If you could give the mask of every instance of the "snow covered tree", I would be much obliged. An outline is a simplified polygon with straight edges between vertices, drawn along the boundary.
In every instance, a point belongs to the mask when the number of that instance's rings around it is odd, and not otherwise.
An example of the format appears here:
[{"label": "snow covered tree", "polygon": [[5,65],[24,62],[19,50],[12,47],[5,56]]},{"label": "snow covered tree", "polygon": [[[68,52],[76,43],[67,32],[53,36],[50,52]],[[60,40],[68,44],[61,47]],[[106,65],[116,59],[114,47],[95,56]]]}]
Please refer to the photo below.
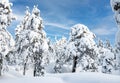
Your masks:
[{"label": "snow covered tree", "polygon": [[[99,54],[98,55],[98,65],[101,66],[102,66],[103,62],[104,55],[103,57],[104,50],[103,47],[104,49],[104,44],[102,40],[99,40],[98,42],[98,46],[97,44]],[[100,70],[101,72],[101,69]]]},{"label": "snow covered tree", "polygon": [[105,73],[112,73],[114,70],[115,65],[115,61],[114,58],[115,60],[114,53],[112,52],[108,49],[104,49],[104,55],[103,53],[104,58],[103,56],[102,68],[102,72]]},{"label": "snow covered tree", "polygon": [[116,52],[115,55],[116,53],[116,63],[117,61],[116,65],[118,70],[120,71],[120,0],[111,0],[111,5],[112,9],[115,14],[115,18],[118,28],[118,32],[116,34],[116,44],[115,42],[116,46],[116,50],[115,48]]},{"label": "snow covered tree", "polygon": [[18,59],[16,60],[18,65],[21,66],[23,66],[24,63],[24,70],[23,74],[25,75],[26,67],[28,60],[28,54],[24,54],[26,50],[25,49],[29,46],[26,44],[29,44],[29,39],[28,41],[29,38],[27,29],[28,25],[28,23],[30,16],[29,8],[27,7],[26,9],[25,16],[22,22],[17,26],[15,36],[16,36],[15,39],[15,57]]},{"label": "snow covered tree", "polygon": [[57,40],[54,46],[55,51],[56,61],[54,69],[56,73],[60,73],[64,72],[63,67],[65,63],[66,55],[65,57],[65,52],[67,41],[65,37],[63,37],[59,40]]},{"label": "snow covered tree", "polygon": [[44,59],[44,64],[45,62],[46,66],[50,64],[50,63],[54,61],[55,52],[54,49],[53,45],[50,39],[48,38],[47,37],[48,50],[44,53],[46,56]]},{"label": "snow covered tree", "polygon": [[[91,31],[89,31],[88,27],[82,24],[78,24],[74,26],[71,29],[69,44],[67,45],[66,52],[67,57],[68,55],[68,60],[66,61],[70,61],[70,62],[72,65],[72,72],[81,71],[97,71],[97,48],[94,40],[95,36]],[[74,62],[71,62],[72,61]]]},{"label": "snow covered tree", "polygon": [[114,72],[115,68],[115,56],[114,52],[107,48],[102,49],[104,50],[103,53],[103,57],[102,68],[102,72],[105,73],[109,73],[110,74]]},{"label": "snow covered tree", "polygon": [[103,40],[99,40],[98,47],[98,51],[99,49],[98,54],[98,59],[99,63],[98,61],[99,67],[99,72],[108,73],[112,73],[114,71],[115,63],[115,56],[112,46],[111,46],[109,41],[107,39],[105,44],[101,41]]},{"label": "snow covered tree", "polygon": [[46,55],[44,54],[48,49],[48,45],[46,37],[46,33],[44,32],[43,27],[42,18],[40,16],[40,11],[35,5],[32,11],[32,15],[31,13],[30,15],[29,8],[27,8],[26,13],[26,14],[23,21],[21,23],[16,29],[16,56],[18,56],[18,59],[20,63],[19,64],[23,66],[23,75],[25,75],[27,67],[28,68],[34,67],[33,68],[33,76],[43,76],[44,74],[43,60]]},{"label": "snow covered tree", "polygon": [[1,75],[4,64],[6,57],[7,54],[13,49],[14,45],[14,41],[11,35],[7,30],[6,28],[11,24],[12,20],[14,20],[15,19],[12,13],[11,7],[12,5],[13,4],[8,1],[10,0],[1,0],[0,3],[0,75]]},{"label": "snow covered tree", "polygon": [[106,40],[105,44],[105,48],[107,48],[111,50],[112,52],[112,47],[109,40]]}]

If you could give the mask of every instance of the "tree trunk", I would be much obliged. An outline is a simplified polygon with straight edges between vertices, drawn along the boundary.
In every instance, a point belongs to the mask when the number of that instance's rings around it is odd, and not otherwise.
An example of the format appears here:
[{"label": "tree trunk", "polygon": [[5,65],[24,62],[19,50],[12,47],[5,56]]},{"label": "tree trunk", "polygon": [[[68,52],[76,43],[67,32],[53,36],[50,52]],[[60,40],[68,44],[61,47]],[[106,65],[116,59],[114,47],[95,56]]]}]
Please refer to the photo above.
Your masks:
[{"label": "tree trunk", "polygon": [[0,77],[2,74],[2,69],[3,61],[2,56],[0,56]]},{"label": "tree trunk", "polygon": [[0,52],[0,77],[2,75],[2,71],[3,61],[2,54]]},{"label": "tree trunk", "polygon": [[34,78],[36,75],[36,61],[34,64],[34,69],[33,74]]},{"label": "tree trunk", "polygon": [[0,62],[0,75],[1,77],[2,68],[2,64]]},{"label": "tree trunk", "polygon": [[79,57],[75,56],[73,58],[73,66],[72,71],[73,73],[76,72],[77,60],[78,58]]},{"label": "tree trunk", "polygon": [[26,69],[28,58],[28,56],[27,56],[24,64],[23,75],[27,74],[26,73]]},{"label": "tree trunk", "polygon": [[0,77],[1,75],[1,68],[0,70]]},{"label": "tree trunk", "polygon": [[43,68],[42,63],[43,55],[42,57],[43,50],[41,49],[39,49],[39,52],[36,51],[33,57],[34,57],[34,69],[33,73],[34,77],[39,76],[44,76],[44,66]]}]

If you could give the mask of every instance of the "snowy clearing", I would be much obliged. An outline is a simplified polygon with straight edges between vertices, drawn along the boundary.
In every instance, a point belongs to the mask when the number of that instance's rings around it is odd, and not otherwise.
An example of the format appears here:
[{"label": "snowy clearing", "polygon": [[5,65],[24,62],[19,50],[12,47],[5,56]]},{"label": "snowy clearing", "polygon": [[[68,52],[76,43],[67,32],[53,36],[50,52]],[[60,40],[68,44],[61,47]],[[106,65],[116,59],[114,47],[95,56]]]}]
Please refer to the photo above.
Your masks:
[{"label": "snowy clearing", "polygon": [[39,83],[37,82],[42,83],[120,83],[120,76],[114,75],[105,74],[99,73],[82,72],[80,73],[72,73],[56,74],[49,74],[44,77],[24,77],[17,74],[15,76],[15,73],[10,73],[12,74],[8,73],[7,75],[2,75],[4,76],[0,77],[0,83],[26,83],[24,82],[29,83]]}]

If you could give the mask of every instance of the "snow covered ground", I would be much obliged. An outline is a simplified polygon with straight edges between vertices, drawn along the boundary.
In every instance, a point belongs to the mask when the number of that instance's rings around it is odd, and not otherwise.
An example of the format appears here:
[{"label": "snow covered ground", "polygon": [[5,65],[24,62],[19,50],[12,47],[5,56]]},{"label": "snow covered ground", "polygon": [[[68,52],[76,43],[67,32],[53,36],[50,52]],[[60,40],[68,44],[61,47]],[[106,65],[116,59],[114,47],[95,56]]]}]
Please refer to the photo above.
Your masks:
[{"label": "snow covered ground", "polygon": [[25,77],[17,73],[17,72],[10,71],[6,74],[5,74],[1,77],[0,78],[0,83],[120,83],[120,76],[114,75],[105,74],[99,73],[93,73],[89,72],[85,73],[86,72],[76,73],[72,73],[56,74],[46,74],[46,76],[44,77]]}]

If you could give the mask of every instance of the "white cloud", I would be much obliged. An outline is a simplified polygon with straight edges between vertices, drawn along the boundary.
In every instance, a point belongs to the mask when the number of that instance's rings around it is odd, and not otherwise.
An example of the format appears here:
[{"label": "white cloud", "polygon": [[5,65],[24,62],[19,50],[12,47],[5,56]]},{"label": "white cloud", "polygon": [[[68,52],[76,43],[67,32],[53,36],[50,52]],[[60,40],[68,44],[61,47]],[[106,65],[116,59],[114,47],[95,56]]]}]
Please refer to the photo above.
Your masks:
[{"label": "white cloud", "polygon": [[20,14],[14,14],[14,16],[15,16],[17,21],[22,21],[24,17],[24,15]]},{"label": "white cloud", "polygon": [[104,27],[93,29],[92,32],[93,32],[97,35],[102,36],[112,35],[116,33],[116,28],[115,27],[110,29],[111,28],[107,28],[106,26],[102,26]]},{"label": "white cloud", "polygon": [[55,23],[45,22],[45,26],[46,25],[52,26],[64,29],[69,30],[69,27],[62,24]]},{"label": "white cloud", "polygon": [[57,34],[53,34],[47,33],[48,36],[57,37],[62,37],[62,35]]},{"label": "white cloud", "polygon": [[[12,10],[13,13],[16,17],[17,18],[16,21],[22,21],[24,17],[25,13],[24,14],[25,10],[24,11],[22,7],[16,7],[14,6]],[[19,8],[19,9],[18,10],[18,8]],[[24,7],[24,9],[25,9],[25,8]]]},{"label": "white cloud", "polygon": [[110,35],[115,35],[116,31],[117,31],[117,27],[115,23],[115,21],[113,17],[113,15],[109,15],[111,16],[107,16],[101,19],[102,20],[99,19],[97,20],[101,20],[100,21],[97,26],[95,26],[92,30],[95,34],[99,36],[104,36],[102,37]]}]

